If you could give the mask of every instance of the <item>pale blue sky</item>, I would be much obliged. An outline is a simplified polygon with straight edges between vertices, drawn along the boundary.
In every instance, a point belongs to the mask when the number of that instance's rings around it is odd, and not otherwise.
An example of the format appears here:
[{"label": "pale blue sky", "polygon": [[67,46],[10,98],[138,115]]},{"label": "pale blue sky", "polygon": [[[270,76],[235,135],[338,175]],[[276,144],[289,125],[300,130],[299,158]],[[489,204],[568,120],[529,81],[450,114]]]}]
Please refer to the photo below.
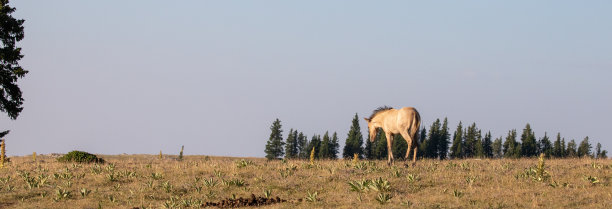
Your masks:
[{"label": "pale blue sky", "polygon": [[[20,44],[26,57],[20,63],[31,72],[20,82],[25,98],[24,110],[16,122],[0,116],[0,128],[12,130],[7,137],[8,155],[65,152],[75,149],[106,154],[133,153],[177,153],[184,144],[186,154],[262,157],[272,120],[279,117],[286,132],[291,128],[296,128],[308,135],[337,131],[343,144],[353,115],[367,116],[378,106],[414,106],[419,110],[427,127],[437,118],[448,117],[452,132],[460,120],[466,123],[476,122],[479,127],[497,137],[512,129],[521,130],[529,121],[539,138],[547,131],[551,136],[561,131],[563,137],[579,141],[588,135],[594,143],[601,142],[607,150],[611,150],[612,86],[612,5],[609,1],[384,1],[95,1],[51,1],[15,0],[10,3],[17,8],[16,17],[25,19],[26,37]],[[366,126],[361,119],[363,134]]]}]

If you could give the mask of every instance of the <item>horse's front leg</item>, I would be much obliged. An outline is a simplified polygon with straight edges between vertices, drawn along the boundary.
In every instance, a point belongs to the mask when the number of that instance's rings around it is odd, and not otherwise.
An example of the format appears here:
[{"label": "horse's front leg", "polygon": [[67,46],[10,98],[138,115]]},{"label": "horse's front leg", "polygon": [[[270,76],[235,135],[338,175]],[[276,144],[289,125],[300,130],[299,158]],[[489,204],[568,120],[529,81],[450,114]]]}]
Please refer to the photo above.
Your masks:
[{"label": "horse's front leg", "polygon": [[392,134],[388,133],[384,133],[386,134],[387,143],[388,157],[388,165],[394,164],[393,163],[394,159],[392,151],[392,143],[393,137],[392,139]]}]

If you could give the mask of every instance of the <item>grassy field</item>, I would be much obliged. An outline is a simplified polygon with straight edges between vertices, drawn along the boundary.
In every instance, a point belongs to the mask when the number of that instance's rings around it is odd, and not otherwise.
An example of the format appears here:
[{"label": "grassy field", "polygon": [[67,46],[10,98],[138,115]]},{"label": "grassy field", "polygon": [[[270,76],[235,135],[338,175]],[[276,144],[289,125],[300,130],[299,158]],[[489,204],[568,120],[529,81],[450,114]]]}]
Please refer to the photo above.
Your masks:
[{"label": "grassy field", "polygon": [[196,156],[186,156],[184,160],[178,161],[175,156],[165,156],[162,160],[155,155],[115,155],[102,157],[108,161],[105,165],[60,163],[50,156],[39,156],[35,163],[31,156],[13,157],[5,168],[0,169],[0,208],[198,208],[207,202],[218,202],[224,199],[247,198],[252,195],[278,197],[288,201],[264,206],[262,208],[612,208],[612,160],[576,159],[546,159],[543,167],[537,158],[513,160],[484,160],[474,159],[442,161],[432,160],[420,160],[415,167],[405,167],[403,162],[396,162],[395,166],[387,166],[384,161],[360,161],[356,162],[345,160],[317,161],[312,165],[307,161],[267,161],[263,159]]}]

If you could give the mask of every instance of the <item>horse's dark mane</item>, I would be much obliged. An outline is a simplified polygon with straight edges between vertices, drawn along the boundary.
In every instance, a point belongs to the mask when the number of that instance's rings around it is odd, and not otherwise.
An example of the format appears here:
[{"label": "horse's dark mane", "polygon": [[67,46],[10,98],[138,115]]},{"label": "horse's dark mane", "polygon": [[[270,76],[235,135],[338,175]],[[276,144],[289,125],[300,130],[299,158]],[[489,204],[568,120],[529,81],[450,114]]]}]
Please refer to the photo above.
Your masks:
[{"label": "horse's dark mane", "polygon": [[387,110],[393,109],[394,108],[384,105],[386,106],[377,107],[379,108],[375,109],[369,118],[369,120],[373,119],[374,116],[379,113]]}]

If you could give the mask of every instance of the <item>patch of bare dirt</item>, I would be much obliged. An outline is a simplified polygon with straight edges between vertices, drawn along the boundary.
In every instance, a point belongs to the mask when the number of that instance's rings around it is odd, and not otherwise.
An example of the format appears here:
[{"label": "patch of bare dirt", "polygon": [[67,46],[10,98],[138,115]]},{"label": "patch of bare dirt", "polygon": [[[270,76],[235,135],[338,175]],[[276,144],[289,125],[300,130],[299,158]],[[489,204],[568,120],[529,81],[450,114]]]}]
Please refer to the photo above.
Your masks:
[{"label": "patch of bare dirt", "polygon": [[222,200],[218,202],[207,202],[202,205],[204,207],[208,207],[229,208],[235,208],[253,206],[260,206],[273,204],[278,203],[286,202],[287,200],[282,199],[277,196],[273,198],[257,197],[253,194],[248,198],[244,198],[242,197],[234,199],[227,198]]}]

